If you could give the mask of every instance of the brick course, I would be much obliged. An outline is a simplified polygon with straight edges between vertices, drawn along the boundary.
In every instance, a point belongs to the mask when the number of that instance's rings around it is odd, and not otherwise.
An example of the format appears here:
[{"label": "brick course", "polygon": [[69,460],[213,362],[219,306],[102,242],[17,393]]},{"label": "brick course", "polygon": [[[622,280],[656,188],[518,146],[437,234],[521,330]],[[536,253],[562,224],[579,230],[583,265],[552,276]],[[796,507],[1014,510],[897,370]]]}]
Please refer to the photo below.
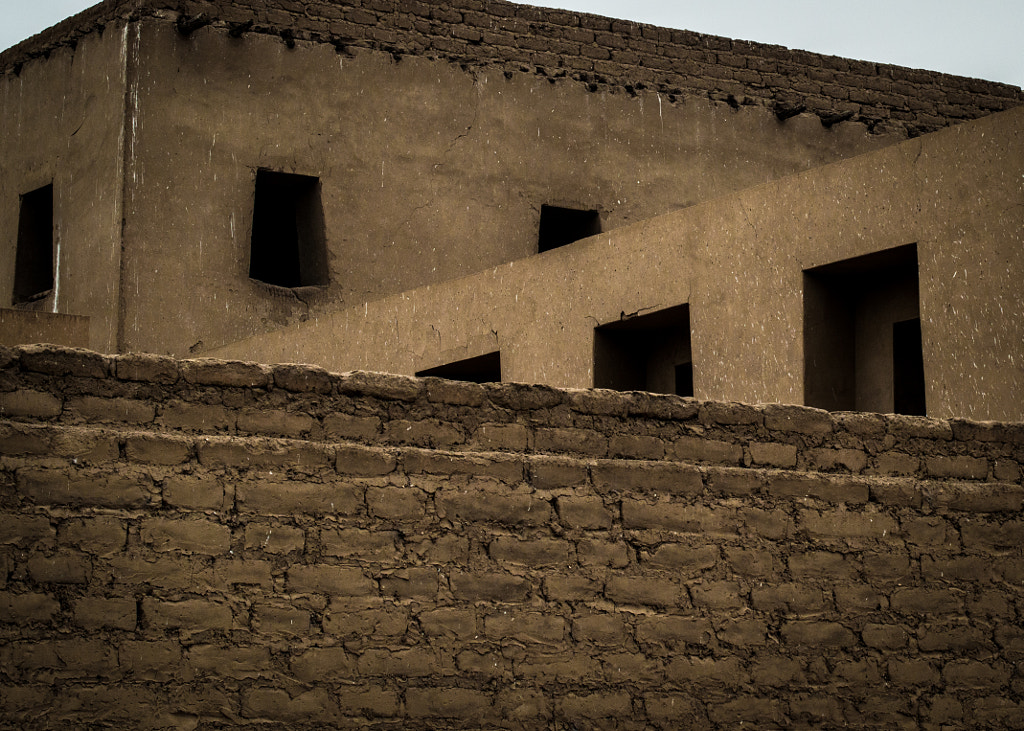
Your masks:
[{"label": "brick course", "polygon": [[[570,392],[514,384],[475,385],[368,374],[333,375],[314,368],[187,362],[36,347],[0,350],[0,388],[41,394],[48,408],[7,411],[0,425],[0,626],[5,634],[0,725],[23,728],[174,725],[186,715],[203,727],[223,725],[225,708],[239,724],[419,729],[461,727],[733,728],[737,724],[930,728],[951,724],[996,729],[1024,725],[1020,585],[1024,581],[1023,456],[1020,426],[711,403],[641,394]],[[145,384],[125,420],[122,383]],[[898,471],[879,469],[882,444],[901,456]],[[411,443],[395,424],[422,424],[428,439]],[[430,446],[432,429],[469,438]],[[373,424],[342,436],[330,424]],[[260,428],[286,415],[296,429]],[[743,461],[752,453],[786,458]]]}]

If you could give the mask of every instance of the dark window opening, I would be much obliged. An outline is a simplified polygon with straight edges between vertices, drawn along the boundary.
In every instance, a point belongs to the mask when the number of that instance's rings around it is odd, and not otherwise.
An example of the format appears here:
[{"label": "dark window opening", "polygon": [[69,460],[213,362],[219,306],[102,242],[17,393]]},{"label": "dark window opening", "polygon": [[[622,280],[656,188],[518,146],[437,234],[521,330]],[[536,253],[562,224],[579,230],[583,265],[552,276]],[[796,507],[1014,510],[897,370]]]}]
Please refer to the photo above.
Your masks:
[{"label": "dark window opening", "polygon": [[597,210],[580,210],[546,205],[542,205],[540,218],[538,252],[542,253],[574,242],[583,239],[601,232],[600,217]]},{"label": "dark window opening", "polygon": [[[804,306],[805,404],[823,409],[924,414],[924,372],[920,328],[918,270],[916,245],[910,244],[826,265],[804,271]],[[913,332],[900,323],[917,322],[916,338]]]},{"label": "dark window opening", "polygon": [[257,170],[250,256],[249,277],[265,283],[289,288],[328,284],[328,275],[324,217],[321,199],[321,187],[319,179],[315,177],[262,170]]},{"label": "dark window opening", "polygon": [[12,300],[13,304],[27,303],[45,297],[54,288],[53,186],[50,184],[21,196],[15,264],[15,274]]},{"label": "dark window opening", "polygon": [[452,380],[480,383],[501,382],[501,374],[500,351],[490,353],[416,372],[416,377],[437,377]]},{"label": "dark window opening", "polygon": [[630,317],[622,316],[619,320],[595,328],[594,355],[594,387],[622,390],[638,390],[687,396],[694,396],[689,309],[689,304],[684,304],[644,315]]},{"label": "dark window opening", "polygon": [[925,415],[925,391],[924,368],[920,317],[893,323],[893,378],[894,412],[898,414],[917,415]]}]

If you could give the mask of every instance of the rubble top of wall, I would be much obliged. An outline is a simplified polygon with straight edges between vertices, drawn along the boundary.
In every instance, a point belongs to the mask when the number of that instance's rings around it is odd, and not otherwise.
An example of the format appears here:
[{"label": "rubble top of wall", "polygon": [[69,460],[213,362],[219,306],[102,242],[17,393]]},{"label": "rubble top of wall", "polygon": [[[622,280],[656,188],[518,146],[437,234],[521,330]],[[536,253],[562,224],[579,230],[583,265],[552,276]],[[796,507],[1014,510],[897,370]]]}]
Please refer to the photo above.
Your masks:
[{"label": "rubble top of wall", "polygon": [[913,136],[1024,103],[1024,91],[1011,85],[837,57],[574,12],[539,8],[494,0],[453,0],[446,2],[415,0],[312,0],[301,3],[273,0],[251,3],[234,0],[107,0],[0,54],[0,73],[19,73],[24,63],[64,46],[73,46],[80,37],[129,20],[156,18],[175,23],[183,37],[212,27],[237,37],[252,33],[273,36],[291,48],[300,43],[331,43],[341,55],[362,48],[393,54],[396,60],[408,55],[435,58],[472,68],[500,68],[507,74],[526,73],[545,77],[554,84],[567,79],[584,85],[591,91],[662,94],[673,104],[697,96],[736,106],[755,105],[770,107],[781,120],[803,112],[816,113],[826,126],[845,120],[863,121],[874,132]]}]

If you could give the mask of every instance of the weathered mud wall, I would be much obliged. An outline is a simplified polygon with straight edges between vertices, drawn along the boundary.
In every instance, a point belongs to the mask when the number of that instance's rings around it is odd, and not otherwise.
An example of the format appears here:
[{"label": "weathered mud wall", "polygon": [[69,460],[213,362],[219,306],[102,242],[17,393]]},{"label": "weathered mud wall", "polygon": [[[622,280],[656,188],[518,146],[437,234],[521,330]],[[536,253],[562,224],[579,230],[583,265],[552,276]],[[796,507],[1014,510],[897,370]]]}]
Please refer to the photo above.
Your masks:
[{"label": "weathered mud wall", "polygon": [[743,722],[772,727],[938,728],[944,724],[1001,729],[1024,725],[1023,487],[1024,425],[826,412],[796,407],[704,402],[648,394],[558,390],[509,384],[486,386],[361,373],[334,375],[313,368],[118,356],[32,347],[0,350],[0,510],[0,614],[3,724],[38,729],[109,723],[128,727],[235,728],[272,722],[294,727],[733,728]]}]

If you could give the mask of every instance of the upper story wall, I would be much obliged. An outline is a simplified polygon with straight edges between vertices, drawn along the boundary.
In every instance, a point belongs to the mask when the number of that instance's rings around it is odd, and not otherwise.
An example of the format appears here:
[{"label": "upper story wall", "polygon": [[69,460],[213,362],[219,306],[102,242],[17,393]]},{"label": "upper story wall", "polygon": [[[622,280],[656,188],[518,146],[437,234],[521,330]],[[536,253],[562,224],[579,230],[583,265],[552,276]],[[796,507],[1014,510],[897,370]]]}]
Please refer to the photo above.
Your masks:
[{"label": "upper story wall", "polygon": [[[113,222],[110,234],[93,236],[75,251],[108,264],[119,218],[124,218],[120,271],[65,268],[64,290],[76,305],[60,311],[93,317],[94,348],[192,353],[319,316],[323,311],[466,275],[535,253],[541,204],[597,209],[607,230],[865,151],[944,125],[1019,103],[1021,93],[1013,87],[845,60],[583,15],[499,3],[385,3],[372,8],[341,3],[305,3],[300,14],[285,2],[259,5],[109,1],[0,56],[5,80],[18,84],[59,53],[73,58],[90,38],[123,39],[126,94],[117,134],[123,135],[123,217],[99,189],[75,189],[78,205]],[[256,171],[261,167],[319,177],[322,186],[329,285],[298,290],[263,285],[248,278]],[[43,164],[58,159],[43,150]]]}]

